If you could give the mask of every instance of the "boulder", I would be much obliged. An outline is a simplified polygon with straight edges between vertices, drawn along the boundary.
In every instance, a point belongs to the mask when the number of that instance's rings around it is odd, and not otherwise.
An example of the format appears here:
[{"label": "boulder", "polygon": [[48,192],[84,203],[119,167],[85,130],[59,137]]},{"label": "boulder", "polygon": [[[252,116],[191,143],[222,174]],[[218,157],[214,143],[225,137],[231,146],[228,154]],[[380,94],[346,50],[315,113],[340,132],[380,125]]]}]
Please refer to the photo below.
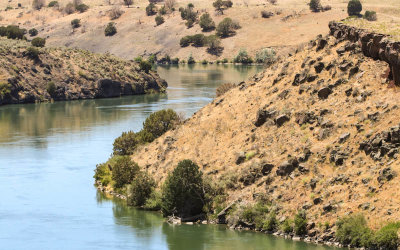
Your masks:
[{"label": "boulder", "polygon": [[328,87],[324,87],[318,90],[318,97],[321,99],[327,99],[332,92],[332,90]]},{"label": "boulder", "polygon": [[284,114],[283,114],[279,116],[275,119],[275,121],[277,126],[280,127],[286,122],[290,120],[290,117],[288,115]]}]

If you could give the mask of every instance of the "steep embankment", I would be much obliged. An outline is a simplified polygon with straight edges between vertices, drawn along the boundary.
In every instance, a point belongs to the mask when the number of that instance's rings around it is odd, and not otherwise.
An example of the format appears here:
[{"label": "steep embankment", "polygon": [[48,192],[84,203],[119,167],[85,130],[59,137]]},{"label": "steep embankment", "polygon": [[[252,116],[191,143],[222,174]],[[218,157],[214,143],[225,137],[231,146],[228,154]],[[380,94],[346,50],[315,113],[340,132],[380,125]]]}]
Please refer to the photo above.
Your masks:
[{"label": "steep embankment", "polygon": [[[299,210],[306,209],[309,222],[334,224],[338,217],[351,213],[363,212],[373,228],[381,227],[381,223],[399,219],[399,183],[400,162],[397,155],[400,145],[400,111],[398,104],[400,93],[391,82],[388,63],[370,58],[370,52],[356,40],[348,41],[344,35],[337,36],[320,37],[305,48],[223,95],[199,111],[178,128],[165,134],[152,143],[141,148],[131,158],[146,169],[159,181],[164,180],[167,174],[183,159],[191,159],[199,165],[205,174],[224,186],[228,194],[228,202],[242,199],[242,203],[254,203],[258,197],[263,196],[270,200],[277,209],[278,220],[293,216]],[[309,240],[333,240],[334,232],[310,227]],[[333,35],[338,25],[331,24]]]},{"label": "steep embankment", "polygon": [[29,46],[28,42],[4,39],[0,39],[0,104],[29,103],[52,100],[70,100],[115,97],[165,91],[167,83],[159,77],[157,73],[141,71],[137,62],[122,60],[108,54],[101,55],[78,49],[54,48],[40,48],[38,57],[28,50]]}]

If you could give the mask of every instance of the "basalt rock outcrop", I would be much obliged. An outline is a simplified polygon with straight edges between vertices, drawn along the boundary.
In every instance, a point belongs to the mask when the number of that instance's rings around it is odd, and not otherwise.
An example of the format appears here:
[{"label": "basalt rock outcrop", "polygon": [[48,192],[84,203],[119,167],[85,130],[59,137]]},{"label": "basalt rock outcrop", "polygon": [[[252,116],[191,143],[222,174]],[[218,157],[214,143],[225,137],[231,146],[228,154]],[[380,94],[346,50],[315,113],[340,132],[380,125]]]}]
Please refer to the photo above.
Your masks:
[{"label": "basalt rock outcrop", "polygon": [[400,42],[391,40],[389,35],[382,34],[371,32],[367,30],[354,27],[346,25],[342,23],[336,22],[330,22],[329,26],[331,35],[338,39],[348,40],[354,43],[358,43],[360,46],[362,51],[365,56],[370,57],[376,60],[380,60],[384,61],[388,63],[390,67],[390,77],[393,78],[394,83],[399,86],[400,84]]}]

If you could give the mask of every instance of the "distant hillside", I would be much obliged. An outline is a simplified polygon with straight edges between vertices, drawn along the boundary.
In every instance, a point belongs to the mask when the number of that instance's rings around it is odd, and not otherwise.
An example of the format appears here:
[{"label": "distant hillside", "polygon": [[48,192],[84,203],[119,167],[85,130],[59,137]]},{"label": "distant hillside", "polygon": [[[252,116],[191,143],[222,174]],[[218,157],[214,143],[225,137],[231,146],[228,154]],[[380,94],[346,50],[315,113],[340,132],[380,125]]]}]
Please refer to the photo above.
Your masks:
[{"label": "distant hillside", "polygon": [[123,60],[109,54],[101,55],[78,49],[58,48],[32,48],[29,43],[19,40],[0,39],[0,104],[27,103],[55,100],[70,100],[115,97],[165,91],[167,83],[159,77],[157,73],[151,71],[147,73],[140,68],[137,62]]}]

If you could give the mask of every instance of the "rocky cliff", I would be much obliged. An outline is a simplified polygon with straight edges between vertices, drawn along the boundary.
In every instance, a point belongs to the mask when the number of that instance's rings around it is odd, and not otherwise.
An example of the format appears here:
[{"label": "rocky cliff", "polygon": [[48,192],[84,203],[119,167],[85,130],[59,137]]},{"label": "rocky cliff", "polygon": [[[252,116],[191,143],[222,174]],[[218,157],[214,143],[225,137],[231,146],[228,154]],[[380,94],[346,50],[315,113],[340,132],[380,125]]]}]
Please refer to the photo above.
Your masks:
[{"label": "rocky cliff", "polygon": [[[400,110],[398,104],[400,94],[397,87],[390,84],[391,78],[388,69],[396,72],[396,62],[393,58],[397,43],[386,43],[387,47],[378,51],[383,60],[374,60],[371,55],[376,59],[375,40],[384,41],[373,34],[354,35],[343,25],[331,23],[332,35],[311,41],[309,45],[275,64],[263,72],[219,97],[196,113],[181,126],[139,149],[132,155],[132,159],[145,168],[161,183],[180,160],[191,159],[199,165],[204,173],[225,189],[228,198],[226,204],[240,200],[242,204],[253,204],[262,197],[270,202],[276,211],[278,220],[282,222],[300,210],[305,210],[309,221],[307,241],[334,242],[334,225],[339,217],[350,214],[363,213],[372,228],[378,228],[385,222],[398,220],[400,213],[399,180],[400,162],[398,156],[400,147],[399,134]],[[342,39],[356,35],[357,39]],[[326,229],[316,225],[328,225]]]},{"label": "rocky cliff", "polygon": [[394,82],[398,86],[400,86],[400,42],[392,40],[389,35],[382,34],[371,32],[367,30],[357,28],[350,26],[337,22],[330,22],[329,26],[331,35],[340,40],[341,39],[350,41],[354,43],[358,43],[362,51],[365,56],[370,57],[376,60],[381,60],[387,62],[390,66],[390,77]]},{"label": "rocky cliff", "polygon": [[116,97],[127,95],[133,95],[164,91],[168,84],[159,77],[157,73],[151,71],[147,73],[141,70],[137,62],[126,61],[107,54],[103,55],[91,53],[84,50],[60,48],[42,48],[37,50],[39,54],[36,58],[29,49],[29,44],[23,41],[0,39],[0,105],[5,104],[28,103],[55,100],[69,100]]}]

